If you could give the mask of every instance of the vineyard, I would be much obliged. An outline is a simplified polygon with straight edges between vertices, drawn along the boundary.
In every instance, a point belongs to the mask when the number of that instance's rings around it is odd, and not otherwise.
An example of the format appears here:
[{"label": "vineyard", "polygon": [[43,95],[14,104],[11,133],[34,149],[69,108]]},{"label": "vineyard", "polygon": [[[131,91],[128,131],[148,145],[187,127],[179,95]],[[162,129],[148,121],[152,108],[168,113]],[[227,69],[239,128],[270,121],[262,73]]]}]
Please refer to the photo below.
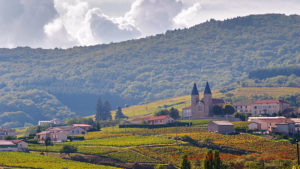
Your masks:
[{"label": "vineyard", "polygon": [[57,157],[43,156],[30,153],[9,152],[0,152],[0,157],[1,161],[0,162],[0,166],[13,167],[38,168],[51,169],[55,168],[64,169],[62,168],[75,169],[81,168],[88,169],[112,169],[116,167],[111,167],[86,163],[77,162],[69,160],[62,159]]},{"label": "vineyard", "polygon": [[[110,127],[104,128],[99,132],[90,132],[84,136],[85,141],[78,141],[62,143],[57,143],[52,146],[48,146],[49,153],[58,153],[63,145],[72,145],[76,146],[78,150],[78,154],[99,156],[101,158],[107,158],[115,160],[125,165],[132,163],[138,163],[142,165],[171,164],[175,166],[180,166],[180,159],[183,154],[187,154],[193,165],[197,165],[203,158],[207,150],[207,147],[196,146],[182,140],[183,136],[188,136],[197,141],[201,145],[206,139],[210,139],[212,144],[220,150],[220,155],[223,162],[230,163],[241,160],[247,160],[262,159],[273,164],[278,163],[278,159],[294,163],[296,158],[296,146],[286,141],[275,141],[267,139],[261,136],[257,136],[248,134],[230,135],[225,135],[207,132],[207,123],[212,120],[207,119],[205,120],[197,120],[193,121],[194,127],[174,127],[155,129],[127,129],[115,127]],[[30,144],[30,151],[35,152],[45,152],[45,145]],[[239,128],[247,126],[248,122],[233,122],[235,127]],[[235,152],[247,152],[241,154],[233,153]]]}]

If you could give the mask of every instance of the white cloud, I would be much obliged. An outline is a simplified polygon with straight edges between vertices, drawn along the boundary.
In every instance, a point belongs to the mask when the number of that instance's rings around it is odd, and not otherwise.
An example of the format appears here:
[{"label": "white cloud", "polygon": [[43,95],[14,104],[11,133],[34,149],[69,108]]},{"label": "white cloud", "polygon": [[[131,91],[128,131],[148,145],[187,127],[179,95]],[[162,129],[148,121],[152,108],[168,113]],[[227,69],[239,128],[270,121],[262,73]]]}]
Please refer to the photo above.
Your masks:
[{"label": "white cloud", "polygon": [[57,14],[52,1],[30,0],[0,0],[0,46],[3,47],[28,46],[40,47],[45,37],[43,28],[45,24],[52,20]]},{"label": "white cloud", "polygon": [[166,32],[164,31],[176,28],[189,27],[206,21],[212,18],[219,20],[252,14],[274,13],[295,14],[300,14],[300,0],[250,0],[151,0],[48,0],[0,0],[0,47],[13,47],[20,46],[43,47],[49,48],[58,47],[71,47],[75,45],[92,45],[102,43],[116,42]]},{"label": "white cloud", "polygon": [[142,32],[143,36],[165,32],[167,30],[172,28],[173,26],[173,17],[174,17],[181,11],[183,7],[183,3],[181,1],[175,0],[136,0],[132,5],[130,11],[126,13],[124,19],[128,22],[135,26]]}]

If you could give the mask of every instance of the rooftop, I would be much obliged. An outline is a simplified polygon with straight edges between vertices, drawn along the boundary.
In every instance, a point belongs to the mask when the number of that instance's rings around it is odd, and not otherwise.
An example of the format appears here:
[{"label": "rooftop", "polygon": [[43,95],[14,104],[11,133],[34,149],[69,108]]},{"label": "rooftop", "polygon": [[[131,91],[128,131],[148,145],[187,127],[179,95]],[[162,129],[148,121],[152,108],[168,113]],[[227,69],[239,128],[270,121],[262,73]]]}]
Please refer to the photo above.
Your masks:
[{"label": "rooftop", "polygon": [[281,100],[260,100],[258,101],[254,101],[253,104],[262,104],[275,103],[287,103],[288,105],[288,102]]},{"label": "rooftop", "polygon": [[151,117],[148,119],[146,119],[150,121],[153,120],[160,120],[171,117],[168,115],[162,115],[164,116],[159,116]]},{"label": "rooftop", "polygon": [[211,121],[214,123],[218,125],[234,125],[228,121]]}]

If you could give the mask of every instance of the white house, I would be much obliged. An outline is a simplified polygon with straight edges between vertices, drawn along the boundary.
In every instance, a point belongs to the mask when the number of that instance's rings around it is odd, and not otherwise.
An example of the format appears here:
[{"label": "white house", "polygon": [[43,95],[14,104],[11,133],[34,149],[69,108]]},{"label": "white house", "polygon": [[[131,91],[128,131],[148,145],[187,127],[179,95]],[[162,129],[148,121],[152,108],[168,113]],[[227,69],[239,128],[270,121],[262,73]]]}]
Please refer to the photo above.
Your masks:
[{"label": "white house", "polygon": [[67,141],[67,137],[72,135],[76,135],[87,134],[88,132],[84,129],[78,126],[63,126],[59,127],[53,127],[49,128],[45,131],[41,132],[37,134],[39,142],[42,143],[44,143],[45,139],[49,137],[50,138],[52,142],[65,142]]},{"label": "white house", "polygon": [[21,140],[0,140],[0,151],[10,151],[27,152],[28,150],[28,143],[25,142]]}]

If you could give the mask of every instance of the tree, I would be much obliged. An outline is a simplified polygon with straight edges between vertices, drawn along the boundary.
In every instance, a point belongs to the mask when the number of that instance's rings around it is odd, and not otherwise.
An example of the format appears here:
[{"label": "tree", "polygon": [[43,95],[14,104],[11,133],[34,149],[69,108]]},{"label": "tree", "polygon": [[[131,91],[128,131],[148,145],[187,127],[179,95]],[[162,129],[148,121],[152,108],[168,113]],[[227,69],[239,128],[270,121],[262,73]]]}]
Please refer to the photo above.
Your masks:
[{"label": "tree", "polygon": [[217,150],[214,151],[210,149],[206,152],[206,155],[204,156],[203,163],[203,168],[206,169],[218,169],[222,168],[221,160],[220,158],[219,151]]},{"label": "tree", "polygon": [[99,96],[97,101],[96,108],[96,117],[95,115],[96,121],[103,120],[102,118],[104,117],[102,116],[103,110],[103,105],[102,101],[101,96]]},{"label": "tree", "polygon": [[156,116],[169,115],[169,111],[166,109],[161,109],[163,110],[159,110],[159,111],[155,113],[155,117]]},{"label": "tree", "polygon": [[212,110],[214,115],[223,115],[224,112],[223,111],[222,107],[218,105],[214,105]]},{"label": "tree", "polygon": [[112,119],[111,115],[110,111],[111,113],[111,106],[109,102],[108,101],[102,102],[101,96],[99,96],[97,101],[96,108],[96,121],[105,120],[110,120]]},{"label": "tree", "polygon": [[180,169],[191,169],[191,164],[189,160],[187,155],[184,155],[182,158],[181,166]]},{"label": "tree", "polygon": [[225,114],[226,115],[232,115],[235,111],[235,110],[231,104],[226,104],[223,106],[223,110]]},{"label": "tree", "polygon": [[115,117],[115,119],[118,119],[129,118],[123,114],[122,109],[120,106],[118,106]]},{"label": "tree", "polygon": [[51,140],[50,137],[47,137],[44,141],[44,143],[46,147],[46,152],[48,156],[48,146],[52,145],[51,144]]},{"label": "tree", "polygon": [[111,111],[111,106],[109,102],[107,101],[105,101],[103,105],[103,110],[104,120],[112,120]]},{"label": "tree", "polygon": [[180,118],[178,109],[172,107],[170,110],[166,109],[159,110],[159,111],[155,113],[155,117],[156,116],[168,115],[174,119],[176,119]]},{"label": "tree", "polygon": [[177,119],[179,119],[180,118],[178,109],[176,109],[172,107],[169,111],[169,113],[170,117],[171,117],[176,120]]},{"label": "tree", "polygon": [[77,151],[77,147],[76,147],[72,145],[64,145],[60,151],[61,154],[64,153],[68,155],[69,157],[71,153],[76,153]]}]

